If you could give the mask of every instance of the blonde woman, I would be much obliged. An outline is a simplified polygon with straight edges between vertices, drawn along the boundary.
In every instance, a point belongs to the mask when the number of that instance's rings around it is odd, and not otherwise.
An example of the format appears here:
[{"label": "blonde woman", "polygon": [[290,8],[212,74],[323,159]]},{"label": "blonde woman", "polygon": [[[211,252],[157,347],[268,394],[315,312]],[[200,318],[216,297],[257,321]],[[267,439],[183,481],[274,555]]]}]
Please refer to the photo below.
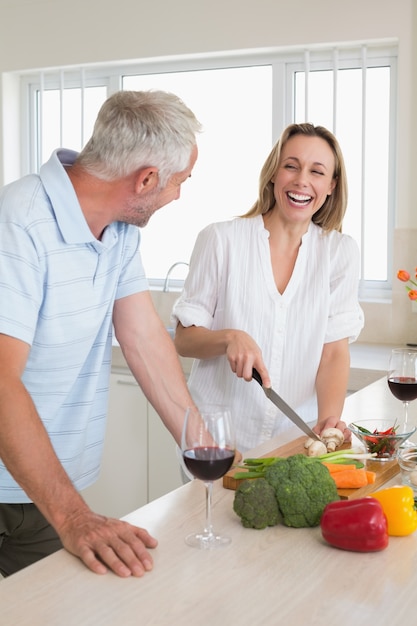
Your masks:
[{"label": "blonde woman", "polygon": [[290,422],[264,395],[259,385],[251,381],[253,366],[258,370],[265,385],[273,387],[308,422],[316,422],[314,429],[318,433],[331,426],[341,429],[348,441],[350,434],[341,418],[350,367],[348,343],[356,339],[363,325],[363,315],[358,301],[359,251],[354,239],[340,232],[347,202],[347,184],[343,157],[336,138],[327,129],[309,124],[294,124],[285,129],[261,170],[258,200],[246,214],[233,220],[209,225],[198,235],[183,292],[173,309],[176,330],[175,345],[180,355],[195,358],[188,385],[196,404],[202,401],[223,402],[231,405],[236,427],[238,448],[244,452],[290,427]]}]

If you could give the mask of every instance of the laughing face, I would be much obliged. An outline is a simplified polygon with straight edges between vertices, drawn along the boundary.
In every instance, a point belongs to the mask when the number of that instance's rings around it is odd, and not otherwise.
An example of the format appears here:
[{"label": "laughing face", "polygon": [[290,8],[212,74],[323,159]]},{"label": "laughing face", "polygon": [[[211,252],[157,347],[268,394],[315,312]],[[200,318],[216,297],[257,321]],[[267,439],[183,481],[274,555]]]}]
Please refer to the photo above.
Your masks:
[{"label": "laughing face", "polygon": [[282,148],[279,164],[274,178],[272,179],[276,204],[275,208],[286,222],[309,223],[313,215],[319,210],[333,190],[336,184],[334,177],[335,161],[332,150],[326,140],[318,137],[299,134],[290,138]]}]

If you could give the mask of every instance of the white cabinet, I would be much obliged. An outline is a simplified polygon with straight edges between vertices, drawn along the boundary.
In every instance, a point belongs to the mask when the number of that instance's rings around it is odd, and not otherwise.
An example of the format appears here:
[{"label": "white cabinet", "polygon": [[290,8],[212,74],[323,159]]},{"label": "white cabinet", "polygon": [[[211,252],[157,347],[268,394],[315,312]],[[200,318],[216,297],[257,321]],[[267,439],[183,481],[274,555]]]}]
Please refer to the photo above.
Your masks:
[{"label": "white cabinet", "polygon": [[106,436],[100,475],[96,483],[81,493],[91,508],[97,512],[109,516],[119,518],[182,484],[181,475],[177,458],[174,440],[151,405],[150,406],[132,374],[123,372],[111,372],[110,382],[109,405]]},{"label": "white cabinet", "polygon": [[105,442],[100,474],[97,482],[83,492],[83,496],[91,508],[98,513],[118,518],[147,503],[147,400],[131,375],[111,373],[110,381],[109,407]]}]

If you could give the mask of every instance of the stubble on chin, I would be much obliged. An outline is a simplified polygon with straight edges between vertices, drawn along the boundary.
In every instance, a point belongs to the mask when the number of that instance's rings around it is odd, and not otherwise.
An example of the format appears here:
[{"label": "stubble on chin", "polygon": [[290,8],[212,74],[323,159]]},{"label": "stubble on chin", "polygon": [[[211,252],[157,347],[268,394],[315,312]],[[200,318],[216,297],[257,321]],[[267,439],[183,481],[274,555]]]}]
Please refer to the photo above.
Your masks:
[{"label": "stubble on chin", "polygon": [[141,228],[145,227],[148,223],[153,214],[157,211],[159,207],[157,201],[157,193],[153,192],[149,192],[147,195],[138,200],[138,199],[129,203],[124,212],[124,216],[120,221],[134,225]]}]

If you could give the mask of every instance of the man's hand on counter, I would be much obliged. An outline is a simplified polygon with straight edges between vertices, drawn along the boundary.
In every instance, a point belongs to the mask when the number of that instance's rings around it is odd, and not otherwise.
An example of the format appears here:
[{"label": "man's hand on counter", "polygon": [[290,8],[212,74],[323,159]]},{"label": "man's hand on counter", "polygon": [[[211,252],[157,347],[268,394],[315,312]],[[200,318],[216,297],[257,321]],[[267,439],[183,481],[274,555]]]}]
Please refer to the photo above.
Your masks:
[{"label": "man's hand on counter", "polygon": [[89,569],[98,574],[105,574],[109,569],[119,576],[124,577],[134,576],[139,577],[153,568],[153,560],[148,549],[157,547],[157,540],[150,535],[146,530],[116,519],[108,518],[88,510],[73,516],[60,528],[59,532],[62,543],[67,550],[80,558]]}]

